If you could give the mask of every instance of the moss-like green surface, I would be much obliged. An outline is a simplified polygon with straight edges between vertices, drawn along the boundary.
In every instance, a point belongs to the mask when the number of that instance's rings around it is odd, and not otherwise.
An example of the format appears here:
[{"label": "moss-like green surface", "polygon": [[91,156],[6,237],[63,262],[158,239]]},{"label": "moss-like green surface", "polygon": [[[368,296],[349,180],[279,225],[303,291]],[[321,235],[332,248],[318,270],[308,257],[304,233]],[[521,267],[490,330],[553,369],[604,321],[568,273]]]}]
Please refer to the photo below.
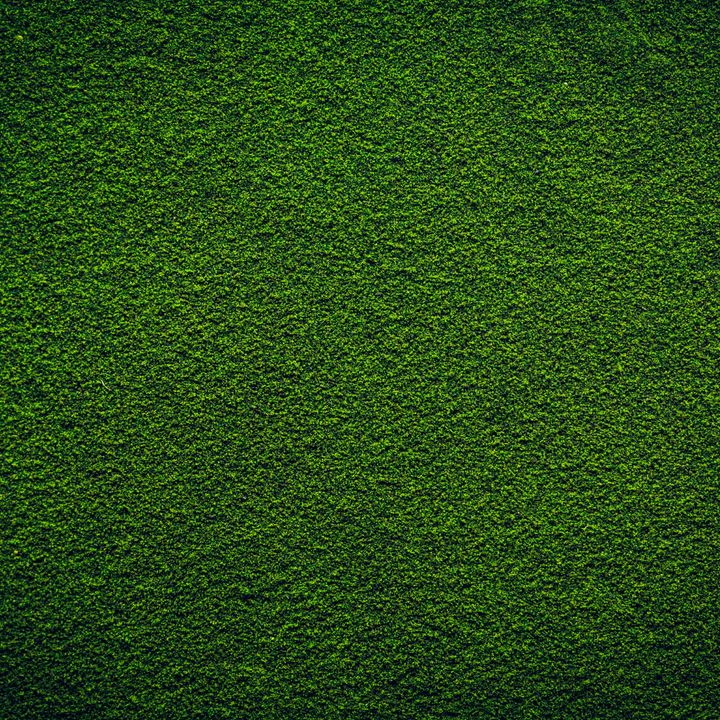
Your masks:
[{"label": "moss-like green surface", "polygon": [[1,2],[0,365],[2,464],[0,498],[0,714],[1,718],[478,719],[717,719],[720,706],[720,415],[720,9],[707,1],[517,2],[143,2]]}]

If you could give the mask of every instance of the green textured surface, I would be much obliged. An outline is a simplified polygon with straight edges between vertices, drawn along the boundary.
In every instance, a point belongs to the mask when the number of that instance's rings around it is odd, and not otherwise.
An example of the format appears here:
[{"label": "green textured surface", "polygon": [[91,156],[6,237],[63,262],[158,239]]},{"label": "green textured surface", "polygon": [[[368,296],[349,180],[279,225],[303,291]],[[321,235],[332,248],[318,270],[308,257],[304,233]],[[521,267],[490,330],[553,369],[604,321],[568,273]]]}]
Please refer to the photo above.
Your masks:
[{"label": "green textured surface", "polygon": [[720,705],[720,421],[720,101],[720,8],[708,2],[295,2],[214,3],[0,2],[1,113],[0,254],[0,350],[2,461],[0,512],[0,717],[13,718],[388,718],[717,719]]}]

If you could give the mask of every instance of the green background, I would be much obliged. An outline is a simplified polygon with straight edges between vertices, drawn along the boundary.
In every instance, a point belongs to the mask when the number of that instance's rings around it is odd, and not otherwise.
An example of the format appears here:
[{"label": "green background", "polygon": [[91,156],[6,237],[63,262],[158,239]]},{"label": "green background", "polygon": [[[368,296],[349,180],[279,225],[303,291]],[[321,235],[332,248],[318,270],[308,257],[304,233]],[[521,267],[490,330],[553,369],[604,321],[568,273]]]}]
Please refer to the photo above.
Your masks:
[{"label": "green background", "polygon": [[717,719],[720,705],[720,446],[720,239],[720,6],[704,0],[585,2],[282,2],[0,2],[1,136],[0,229],[0,346],[2,469],[0,495],[0,715],[4,718],[398,718]]}]

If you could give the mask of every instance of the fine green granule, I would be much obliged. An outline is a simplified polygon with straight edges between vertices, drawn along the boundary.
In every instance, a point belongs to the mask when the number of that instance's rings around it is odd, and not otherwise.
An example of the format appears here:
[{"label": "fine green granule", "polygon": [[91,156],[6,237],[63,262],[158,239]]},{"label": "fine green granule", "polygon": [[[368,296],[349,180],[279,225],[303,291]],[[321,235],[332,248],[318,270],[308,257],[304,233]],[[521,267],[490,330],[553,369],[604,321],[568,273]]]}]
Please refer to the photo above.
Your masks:
[{"label": "fine green granule", "polygon": [[0,717],[4,720],[509,720],[718,720],[720,707],[720,3],[556,0],[237,1],[0,0]]}]

